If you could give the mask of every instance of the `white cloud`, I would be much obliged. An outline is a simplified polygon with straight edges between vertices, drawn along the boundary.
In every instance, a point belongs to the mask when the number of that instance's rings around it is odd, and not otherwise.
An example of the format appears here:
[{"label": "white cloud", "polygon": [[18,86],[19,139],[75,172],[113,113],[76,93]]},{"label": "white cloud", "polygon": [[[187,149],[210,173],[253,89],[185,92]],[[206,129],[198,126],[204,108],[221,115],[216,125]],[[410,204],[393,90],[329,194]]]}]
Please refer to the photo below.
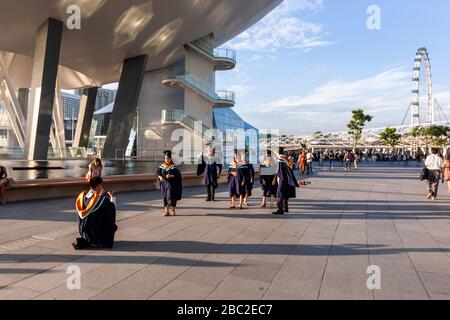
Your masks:
[{"label": "white cloud", "polygon": [[324,39],[328,34],[323,25],[302,20],[299,15],[306,12],[314,12],[320,9],[323,5],[323,0],[285,0],[282,4],[257,24],[237,37],[228,44],[236,50],[244,50],[266,52],[275,52],[279,49],[301,49],[305,51],[309,51],[314,48],[333,45],[335,42]]},{"label": "white cloud", "polygon": [[[243,109],[241,114],[254,119],[253,124],[261,128],[274,129],[281,129],[282,133],[293,134],[309,134],[316,131],[337,131],[344,130],[351,116],[351,110],[361,107],[375,117],[371,124],[370,122],[369,127],[379,127],[400,125],[411,101],[411,69],[406,67],[395,67],[363,79],[347,81],[335,80],[318,87],[306,96],[288,96],[256,107]],[[434,96],[444,110],[448,110],[450,106],[450,87],[438,84],[434,84],[435,91]],[[282,118],[282,122],[272,120]],[[407,124],[410,118],[405,118]],[[422,104],[426,106],[426,100]],[[423,108],[423,113],[427,112]]]},{"label": "white cloud", "polygon": [[238,98],[244,97],[257,88],[258,87],[253,86],[238,84],[237,85],[233,85],[228,88],[231,91],[235,92]]},{"label": "white cloud", "polygon": [[257,61],[263,58],[262,57],[262,56],[258,54],[256,54],[245,60],[247,62],[252,62]]},{"label": "white cloud", "polygon": [[313,107],[318,111],[322,110],[317,107],[329,107],[339,109],[339,107],[346,107],[350,108],[359,106],[363,106],[367,109],[374,110],[395,105],[407,103],[411,90],[410,80],[411,76],[411,72],[404,68],[393,68],[371,77],[365,79],[352,81],[332,81],[315,89],[312,93],[304,97],[298,96],[289,96],[266,104],[258,109],[268,112],[279,111],[296,111],[301,112],[303,108]]}]

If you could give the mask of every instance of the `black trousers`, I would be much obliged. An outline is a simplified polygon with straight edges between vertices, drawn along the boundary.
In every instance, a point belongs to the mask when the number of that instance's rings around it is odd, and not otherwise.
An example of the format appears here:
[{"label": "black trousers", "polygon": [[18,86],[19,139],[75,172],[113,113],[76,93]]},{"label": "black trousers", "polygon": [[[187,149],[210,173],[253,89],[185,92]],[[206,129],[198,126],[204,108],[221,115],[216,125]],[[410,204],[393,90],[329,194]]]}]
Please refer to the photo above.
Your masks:
[{"label": "black trousers", "polygon": [[431,193],[433,197],[437,197],[439,186],[439,185],[441,178],[441,171],[439,170],[429,170],[428,185],[428,192]]},{"label": "black trousers", "polygon": [[278,199],[277,202],[277,206],[279,211],[282,212],[287,212],[289,211],[288,200],[286,199]]},{"label": "black trousers", "polygon": [[206,187],[207,191],[207,200],[211,201],[215,201],[215,187],[213,185],[209,185]]}]

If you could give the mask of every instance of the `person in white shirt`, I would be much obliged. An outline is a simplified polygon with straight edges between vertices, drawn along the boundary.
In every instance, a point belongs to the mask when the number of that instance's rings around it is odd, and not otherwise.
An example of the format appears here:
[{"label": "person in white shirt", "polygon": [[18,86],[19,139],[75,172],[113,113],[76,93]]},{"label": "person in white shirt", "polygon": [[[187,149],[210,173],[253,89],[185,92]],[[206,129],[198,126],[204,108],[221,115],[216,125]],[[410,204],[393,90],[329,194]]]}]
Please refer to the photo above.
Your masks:
[{"label": "person in white shirt", "polygon": [[428,194],[427,199],[436,200],[437,197],[440,180],[443,180],[444,174],[443,175],[444,165],[444,161],[438,154],[438,149],[432,149],[432,155],[428,156],[425,162],[425,166],[428,170],[427,183],[428,181]]},{"label": "person in white shirt", "polygon": [[306,157],[307,161],[307,174],[309,175],[313,175],[313,164],[314,156],[311,151],[308,153]]}]

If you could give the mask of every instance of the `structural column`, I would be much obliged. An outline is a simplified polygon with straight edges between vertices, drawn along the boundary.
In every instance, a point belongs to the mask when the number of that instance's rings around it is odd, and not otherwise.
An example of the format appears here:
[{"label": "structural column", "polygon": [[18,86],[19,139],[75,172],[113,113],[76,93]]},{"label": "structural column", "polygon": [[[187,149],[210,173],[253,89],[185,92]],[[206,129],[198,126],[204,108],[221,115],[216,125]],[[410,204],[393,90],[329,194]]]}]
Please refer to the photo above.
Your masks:
[{"label": "structural column", "polygon": [[58,69],[61,43],[63,28],[63,22],[50,18],[38,30],[32,71],[31,94],[31,100],[28,105],[27,116],[27,140],[26,144],[27,156],[29,160],[46,160],[48,156],[49,141],[55,97],[55,91]]},{"label": "structural column", "polygon": [[27,118],[28,99],[29,95],[29,89],[27,88],[19,88],[18,91],[18,101],[23,114],[25,119]]},{"label": "structural column", "polygon": [[74,139],[73,146],[75,148],[87,148],[91,127],[97,96],[98,90],[97,86],[92,88],[88,88],[83,90],[77,126]]},{"label": "structural column", "polygon": [[104,148],[103,155],[104,158],[115,158],[118,151],[124,154],[129,142],[129,138],[132,130],[138,101],[141,89],[148,58],[147,54],[137,57],[131,58],[124,61],[123,67],[117,94]]}]

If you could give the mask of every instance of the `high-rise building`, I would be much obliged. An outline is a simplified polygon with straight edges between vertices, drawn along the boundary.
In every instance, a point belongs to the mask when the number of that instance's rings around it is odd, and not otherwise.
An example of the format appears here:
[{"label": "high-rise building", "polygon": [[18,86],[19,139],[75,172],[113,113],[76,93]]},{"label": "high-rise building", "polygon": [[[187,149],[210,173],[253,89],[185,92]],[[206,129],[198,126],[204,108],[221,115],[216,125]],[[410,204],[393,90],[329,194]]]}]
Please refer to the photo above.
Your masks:
[{"label": "high-rise building", "polygon": [[3,103],[0,102],[0,148],[7,148],[9,145],[9,137],[11,133],[9,132],[11,128],[6,110],[3,104]]},{"label": "high-rise building", "polygon": [[66,145],[68,147],[72,145],[74,139],[79,115],[81,98],[79,95],[66,92],[61,92],[61,102],[63,110],[64,120],[64,126]]},{"label": "high-rise building", "polygon": [[[95,105],[95,111],[99,110],[112,103],[115,101],[117,90],[106,89],[104,88],[99,88],[97,92],[96,100]],[[76,91],[75,89],[75,94],[81,97],[83,93],[83,89],[77,89]]]},{"label": "high-rise building", "polygon": [[99,110],[107,106],[115,101],[117,90],[112,90],[101,88],[98,91],[96,100],[95,109],[95,110]]},{"label": "high-rise building", "polygon": [[20,153],[21,151],[19,147],[18,142],[15,136],[15,134],[8,115],[5,104],[0,99],[0,155],[5,154]]}]

